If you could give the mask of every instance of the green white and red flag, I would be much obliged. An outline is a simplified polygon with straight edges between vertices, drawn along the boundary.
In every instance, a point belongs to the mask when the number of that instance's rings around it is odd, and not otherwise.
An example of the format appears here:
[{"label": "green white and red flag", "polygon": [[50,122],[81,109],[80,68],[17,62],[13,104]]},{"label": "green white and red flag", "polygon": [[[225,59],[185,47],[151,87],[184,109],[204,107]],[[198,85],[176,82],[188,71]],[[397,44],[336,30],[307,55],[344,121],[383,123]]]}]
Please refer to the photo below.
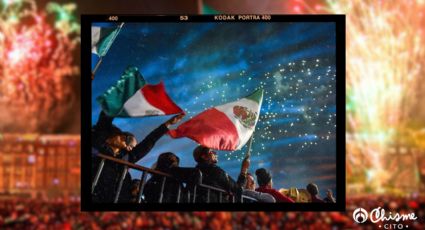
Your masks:
[{"label": "green white and red flag", "polygon": [[206,110],[187,121],[183,123],[174,130],[169,130],[169,135],[174,138],[187,137],[197,142],[201,145],[216,150],[224,150],[231,151],[240,149],[246,144],[253,133],[259,117],[263,95],[263,90],[259,89],[252,94],[239,100],[211,108]]},{"label": "green white and red flag", "polygon": [[166,115],[183,113],[182,109],[174,103],[167,93],[163,81],[156,85],[147,84],[136,67],[128,67],[116,84],[112,86],[103,94],[96,99],[100,104],[103,110],[108,116],[115,117],[138,117],[149,116]]}]

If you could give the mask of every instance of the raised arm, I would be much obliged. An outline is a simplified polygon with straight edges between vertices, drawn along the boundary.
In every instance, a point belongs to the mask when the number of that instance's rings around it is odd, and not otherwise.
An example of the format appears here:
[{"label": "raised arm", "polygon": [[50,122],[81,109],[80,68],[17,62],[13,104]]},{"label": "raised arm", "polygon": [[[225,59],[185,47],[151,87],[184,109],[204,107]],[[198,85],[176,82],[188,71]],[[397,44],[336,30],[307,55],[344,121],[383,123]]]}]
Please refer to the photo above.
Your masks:
[{"label": "raised arm", "polygon": [[137,144],[132,150],[129,155],[129,161],[133,163],[137,162],[141,159],[152,149],[155,144],[168,130],[167,126],[164,124],[162,124],[148,135],[145,139]]},{"label": "raised arm", "polygon": [[250,158],[246,156],[242,162],[240,175],[238,177],[237,184],[241,186],[242,187],[244,187],[246,182],[246,178],[248,171],[248,169],[250,165]]},{"label": "raised arm", "polygon": [[113,128],[114,127],[112,123],[113,123],[113,121],[114,117],[111,117],[107,115],[102,110],[99,115],[98,121],[94,127],[96,130],[101,131],[111,131]]},{"label": "raised arm", "polygon": [[184,117],[184,114],[180,114],[173,117],[157,128],[153,131],[142,141],[137,144],[131,151],[129,157],[130,155],[129,161],[133,163],[137,162],[138,161],[144,157],[154,146],[157,141],[167,132],[168,132],[168,127],[177,123]]}]

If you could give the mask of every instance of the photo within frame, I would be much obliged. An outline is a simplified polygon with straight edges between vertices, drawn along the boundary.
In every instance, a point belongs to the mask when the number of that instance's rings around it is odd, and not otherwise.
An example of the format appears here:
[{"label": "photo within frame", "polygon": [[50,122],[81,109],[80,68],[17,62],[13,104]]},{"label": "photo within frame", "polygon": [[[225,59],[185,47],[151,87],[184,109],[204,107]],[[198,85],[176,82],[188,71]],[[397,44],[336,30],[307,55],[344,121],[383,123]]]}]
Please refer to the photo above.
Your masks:
[{"label": "photo within frame", "polygon": [[83,103],[82,136],[82,211],[109,210],[258,210],[341,211],[345,209],[345,15],[299,16],[268,15],[164,16],[146,16],[82,15],[82,65]]}]

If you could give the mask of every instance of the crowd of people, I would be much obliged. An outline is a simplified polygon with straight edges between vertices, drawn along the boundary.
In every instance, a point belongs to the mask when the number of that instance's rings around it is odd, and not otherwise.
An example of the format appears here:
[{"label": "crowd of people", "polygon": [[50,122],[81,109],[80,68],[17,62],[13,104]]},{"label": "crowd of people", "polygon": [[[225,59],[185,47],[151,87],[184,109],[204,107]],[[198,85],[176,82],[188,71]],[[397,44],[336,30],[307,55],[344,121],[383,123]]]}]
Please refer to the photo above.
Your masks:
[{"label": "crowd of people", "polygon": [[[101,153],[133,163],[143,158],[153,148],[155,144],[168,130],[169,126],[177,123],[183,118],[184,114],[177,115],[155,129],[142,141],[138,142],[133,134],[123,131],[111,123],[114,118],[102,111],[96,124],[92,130],[93,157],[92,178],[96,185],[92,195],[92,200],[96,203],[109,203],[116,202],[121,203],[142,202],[155,203],[159,202],[170,203],[183,203],[193,201],[203,203],[211,203],[240,201],[245,197],[254,202],[287,203],[295,203],[293,199],[274,189],[271,173],[264,168],[260,168],[255,171],[258,187],[256,184],[253,175],[248,173],[250,161],[248,156],[242,161],[240,173],[236,181],[227,174],[222,168],[217,165],[218,159],[215,151],[207,147],[199,145],[193,151],[193,158],[196,163],[195,167],[184,168],[179,166],[180,159],[173,152],[166,152],[159,155],[156,165],[154,170],[171,175],[164,182],[164,176],[160,174],[152,174],[144,186],[140,185],[140,180],[132,180],[124,165],[109,161],[103,162],[96,154]],[[336,203],[331,192],[326,199],[321,199],[317,196],[319,192],[317,185],[310,183],[307,187],[311,202],[326,203]],[[210,187],[201,186],[197,187],[196,197],[191,198],[190,193],[195,194],[194,189],[199,183]],[[101,178],[95,176],[98,168],[102,168]],[[221,192],[211,188],[216,188],[226,192]],[[143,187],[143,191],[138,190]]]},{"label": "crowd of people", "polygon": [[414,221],[403,221],[410,227],[407,229],[425,229],[425,197],[397,197],[385,196],[364,196],[347,199],[347,212],[224,212],[81,212],[79,200],[67,203],[54,201],[42,201],[34,199],[16,199],[0,200],[0,229],[131,229],[223,229],[345,229],[377,229],[377,225],[368,221],[362,224],[355,223],[352,216],[354,209],[361,207],[368,211],[378,207],[381,207],[388,211],[402,213],[415,213],[418,219]]}]

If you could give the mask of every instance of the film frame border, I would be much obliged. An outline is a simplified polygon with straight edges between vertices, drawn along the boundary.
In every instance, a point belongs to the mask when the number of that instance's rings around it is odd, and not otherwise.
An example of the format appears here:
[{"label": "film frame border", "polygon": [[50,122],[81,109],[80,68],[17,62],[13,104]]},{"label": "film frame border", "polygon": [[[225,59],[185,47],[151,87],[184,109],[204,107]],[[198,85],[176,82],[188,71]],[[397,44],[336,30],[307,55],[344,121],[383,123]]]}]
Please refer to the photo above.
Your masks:
[{"label": "film frame border", "polygon": [[[346,140],[345,136],[346,130],[346,118],[345,103],[346,87],[345,83],[346,65],[345,53],[346,41],[346,24],[345,15],[300,15],[244,14],[236,15],[232,14],[212,15],[127,15],[112,14],[108,15],[81,15],[81,86],[82,90],[81,105],[81,205],[81,211],[346,211]],[[86,98],[91,98],[91,42],[91,29],[92,23],[107,23],[105,22],[116,23],[127,22],[136,23],[151,22],[155,23],[159,22],[222,22],[285,22],[289,23],[308,22],[328,22],[335,23],[336,41],[335,53],[336,67],[336,114],[336,190],[338,195],[336,203],[329,203],[325,205],[318,203],[204,203],[145,203],[141,205],[126,203],[93,203],[91,197],[91,164],[91,119],[92,103]],[[238,18],[246,15],[245,19]]]}]

